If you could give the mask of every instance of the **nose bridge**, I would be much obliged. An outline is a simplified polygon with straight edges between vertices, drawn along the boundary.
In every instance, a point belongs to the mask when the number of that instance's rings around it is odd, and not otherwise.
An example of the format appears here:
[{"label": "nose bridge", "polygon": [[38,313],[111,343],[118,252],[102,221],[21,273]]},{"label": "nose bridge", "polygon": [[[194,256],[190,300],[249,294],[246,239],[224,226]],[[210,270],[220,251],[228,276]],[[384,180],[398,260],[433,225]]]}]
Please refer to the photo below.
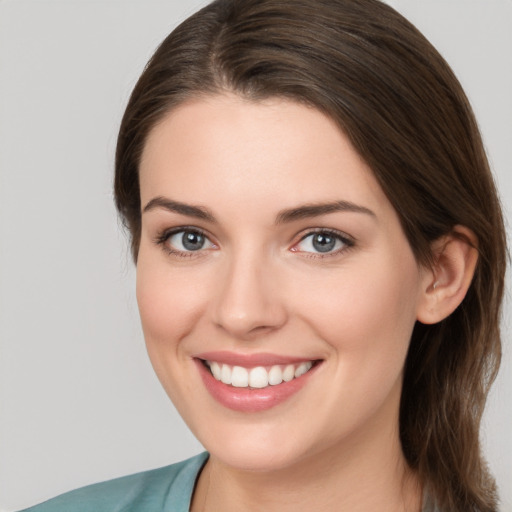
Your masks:
[{"label": "nose bridge", "polygon": [[232,253],[226,261],[225,271],[219,278],[221,282],[215,306],[214,317],[215,323],[234,337],[241,338],[253,337],[258,333],[269,332],[282,326],[286,320],[286,311],[278,292],[278,281],[275,266],[257,251],[252,251],[247,247]]}]

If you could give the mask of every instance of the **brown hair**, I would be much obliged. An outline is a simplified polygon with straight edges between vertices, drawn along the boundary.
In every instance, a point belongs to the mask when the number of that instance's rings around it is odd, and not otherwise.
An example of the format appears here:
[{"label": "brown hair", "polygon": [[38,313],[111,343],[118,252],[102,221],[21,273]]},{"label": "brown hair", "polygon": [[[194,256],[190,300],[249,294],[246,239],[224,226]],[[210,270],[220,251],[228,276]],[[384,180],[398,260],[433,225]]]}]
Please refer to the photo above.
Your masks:
[{"label": "brown hair", "polygon": [[419,263],[431,263],[431,242],[462,224],[477,236],[479,259],[474,279],[463,303],[452,315],[436,325],[415,325],[406,362],[400,414],[400,433],[404,455],[441,509],[453,511],[495,511],[497,506],[496,489],[480,453],[479,426],[487,394],[500,362],[500,312],[506,263],[506,246],[502,214],[476,121],[462,88],[445,61],[419,31],[393,9],[377,0],[217,0],[190,17],[165,39],[148,64],[131,95],[120,129],[116,158],[115,195],[117,207],[131,234],[133,256],[136,261],[141,227],[138,164],[148,133],[173,107],[194,96],[230,91],[254,100],[270,97],[283,97],[311,105],[335,120],[370,167],[399,215],[405,233]]}]

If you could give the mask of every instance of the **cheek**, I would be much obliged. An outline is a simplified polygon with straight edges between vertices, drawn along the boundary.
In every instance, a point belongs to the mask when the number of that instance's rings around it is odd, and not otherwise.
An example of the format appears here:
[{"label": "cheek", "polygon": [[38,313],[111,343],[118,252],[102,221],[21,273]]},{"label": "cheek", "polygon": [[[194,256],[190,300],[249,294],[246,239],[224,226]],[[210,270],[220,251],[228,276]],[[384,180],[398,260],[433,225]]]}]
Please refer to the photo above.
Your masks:
[{"label": "cheek", "polygon": [[187,411],[186,397],[194,392],[193,385],[187,377],[187,371],[190,363],[183,340],[194,330],[203,314],[206,290],[204,286],[198,287],[186,272],[171,269],[154,258],[139,257],[137,268],[137,284],[136,288],[138,305],[147,351],[156,375],[176,407],[181,411]]},{"label": "cheek", "polygon": [[148,349],[153,345],[161,344],[168,346],[184,338],[193,329],[202,313],[207,300],[208,288],[204,280],[193,278],[186,271],[173,269],[148,259],[140,258],[137,267],[137,300],[143,329]]},{"label": "cheek", "polygon": [[[308,282],[303,284],[303,288],[308,288],[308,293],[300,295],[304,303],[295,305],[302,311],[303,317],[308,319],[308,323],[315,326],[316,334],[330,346],[343,369],[353,374],[367,372],[376,376],[396,375],[401,372],[416,318],[416,300],[419,274],[413,257],[408,255],[395,262],[393,258],[369,259],[366,265],[363,259],[357,260],[357,265],[344,267],[317,277],[317,283]],[[299,296],[296,291],[293,296]]]}]

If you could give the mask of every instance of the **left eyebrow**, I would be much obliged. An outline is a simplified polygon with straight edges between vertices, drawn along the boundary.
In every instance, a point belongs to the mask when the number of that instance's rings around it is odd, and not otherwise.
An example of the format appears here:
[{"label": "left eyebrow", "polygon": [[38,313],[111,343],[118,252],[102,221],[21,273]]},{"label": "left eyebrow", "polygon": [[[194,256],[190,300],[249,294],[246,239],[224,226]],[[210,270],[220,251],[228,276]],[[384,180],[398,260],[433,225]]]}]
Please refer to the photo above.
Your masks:
[{"label": "left eyebrow", "polygon": [[376,214],[371,210],[363,206],[358,205],[351,202],[341,200],[330,203],[316,204],[307,204],[294,208],[283,210],[276,216],[276,224],[280,224],[308,218],[316,217],[327,214],[338,212],[352,212],[365,214],[376,218]]},{"label": "left eyebrow", "polygon": [[192,217],[210,222],[216,222],[213,214],[204,207],[192,205],[172,200],[161,196],[157,196],[149,201],[143,208],[142,213],[144,213],[159,208],[183,215]]}]

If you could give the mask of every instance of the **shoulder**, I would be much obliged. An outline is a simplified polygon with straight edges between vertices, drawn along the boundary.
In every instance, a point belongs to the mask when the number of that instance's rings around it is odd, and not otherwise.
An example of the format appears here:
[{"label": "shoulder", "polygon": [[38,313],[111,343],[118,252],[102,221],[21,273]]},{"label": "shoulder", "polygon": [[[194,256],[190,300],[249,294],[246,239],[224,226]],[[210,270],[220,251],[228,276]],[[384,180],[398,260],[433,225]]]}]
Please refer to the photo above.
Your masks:
[{"label": "shoulder", "polygon": [[177,512],[188,511],[191,497],[197,476],[207,459],[209,455],[205,452],[176,464],[115,479],[91,485],[69,492],[20,512],[132,512],[144,510],[146,512],[161,512],[165,510],[172,510]]}]

